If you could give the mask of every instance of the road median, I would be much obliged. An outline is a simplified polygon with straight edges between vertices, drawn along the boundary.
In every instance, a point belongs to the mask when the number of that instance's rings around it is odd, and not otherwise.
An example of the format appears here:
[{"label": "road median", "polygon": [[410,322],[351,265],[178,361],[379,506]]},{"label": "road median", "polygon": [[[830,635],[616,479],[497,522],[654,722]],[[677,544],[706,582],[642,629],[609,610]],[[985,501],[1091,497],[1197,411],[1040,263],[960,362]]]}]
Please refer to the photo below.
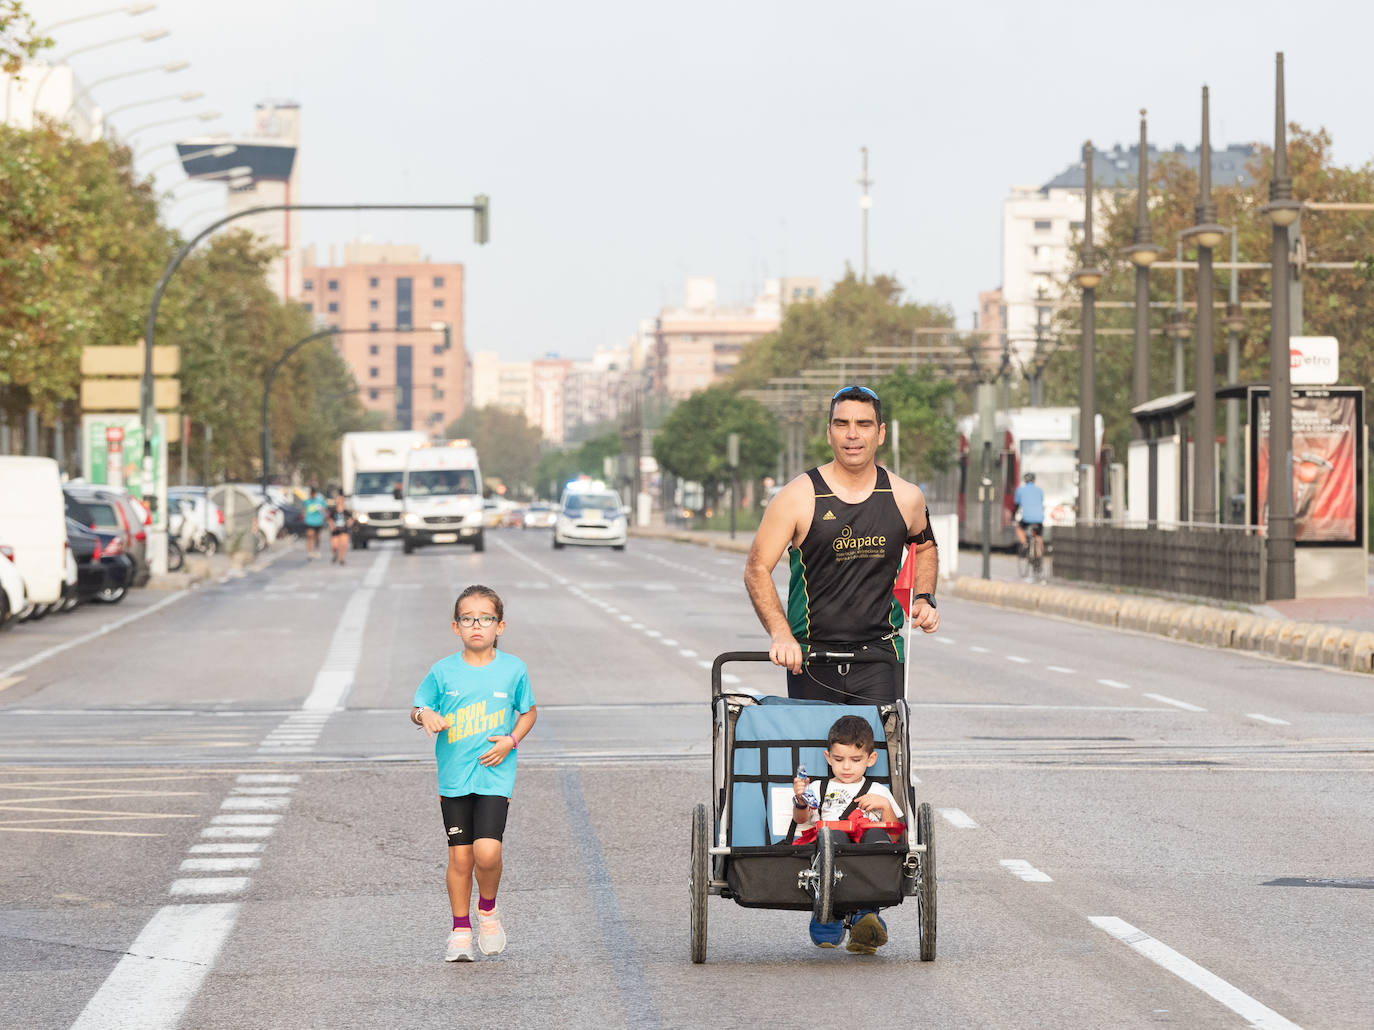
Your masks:
[{"label": "road median", "polygon": [[1353,672],[1374,673],[1374,633],[1319,623],[1305,622],[1190,602],[1134,596],[1084,588],[1031,584],[958,576],[947,587],[955,596],[965,600],[1145,633],[1217,648],[1263,654],[1282,659],[1318,664]]}]

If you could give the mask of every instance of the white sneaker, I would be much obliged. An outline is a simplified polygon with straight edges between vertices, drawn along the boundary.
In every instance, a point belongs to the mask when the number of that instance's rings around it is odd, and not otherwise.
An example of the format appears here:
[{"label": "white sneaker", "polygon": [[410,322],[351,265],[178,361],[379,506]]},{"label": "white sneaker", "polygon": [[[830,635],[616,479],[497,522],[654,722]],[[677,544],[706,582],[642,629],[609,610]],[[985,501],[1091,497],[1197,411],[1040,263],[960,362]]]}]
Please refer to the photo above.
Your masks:
[{"label": "white sneaker", "polygon": [[475,960],[473,948],[473,935],[471,929],[454,928],[448,939],[444,959],[447,963],[461,961],[471,962]]},{"label": "white sneaker", "polygon": [[478,936],[478,947],[484,955],[493,955],[500,954],[506,948],[506,935],[502,925],[499,910],[494,908],[490,914],[483,914],[479,908],[477,916]]}]

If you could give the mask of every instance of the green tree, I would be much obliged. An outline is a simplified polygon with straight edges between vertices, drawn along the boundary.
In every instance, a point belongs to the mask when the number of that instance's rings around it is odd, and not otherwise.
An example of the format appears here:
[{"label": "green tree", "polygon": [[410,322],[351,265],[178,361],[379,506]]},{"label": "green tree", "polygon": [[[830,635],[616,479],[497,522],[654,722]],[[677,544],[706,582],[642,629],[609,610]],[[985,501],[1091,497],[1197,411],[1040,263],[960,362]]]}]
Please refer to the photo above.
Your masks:
[{"label": "green tree", "polygon": [[449,439],[464,438],[471,440],[479,455],[484,476],[501,480],[509,492],[524,495],[533,488],[542,435],[539,429],[531,425],[522,414],[497,407],[468,408],[467,410],[445,430]]},{"label": "green tree", "polygon": [[32,16],[26,11],[22,0],[0,0],[0,70],[12,75],[20,71],[26,58],[33,58],[40,50],[53,46],[53,40],[38,34]]},{"label": "green tree", "polygon": [[[1344,382],[1367,383],[1374,375],[1374,280],[1359,271],[1308,269],[1303,274],[1305,335],[1335,335],[1341,344],[1341,375]],[[1097,290],[1099,330],[1130,330],[1133,325],[1134,267],[1119,256],[1133,238],[1136,198],[1134,189],[1108,194],[1097,244],[1099,263],[1107,273]],[[1288,155],[1296,198],[1303,200],[1374,202],[1374,163],[1351,168],[1336,166],[1331,156],[1332,139],[1325,130],[1310,131],[1291,125]],[[1267,202],[1273,150],[1261,146],[1248,166],[1255,183],[1247,187],[1221,185],[1214,192],[1220,224],[1237,226],[1240,262],[1269,262],[1272,228],[1259,209]],[[1131,433],[1133,337],[1128,332],[1098,335],[1095,357],[1097,411],[1104,417],[1107,441],[1123,456]],[[1240,336],[1240,382],[1264,382],[1268,376],[1270,270],[1216,270],[1215,300],[1225,302],[1232,273],[1236,275],[1246,325]],[[1154,240],[1170,253],[1182,230],[1194,223],[1198,176],[1179,160],[1168,155],[1151,167],[1151,225]],[[1361,213],[1307,212],[1300,225],[1308,261],[1356,261],[1374,253],[1374,220]],[[1045,374],[1047,404],[1076,405],[1079,401],[1078,290],[1065,275],[1066,304],[1058,324],[1064,330],[1048,353]],[[1150,397],[1173,393],[1173,343],[1161,333],[1168,315],[1163,308],[1153,308],[1150,353]],[[1157,269],[1150,277],[1151,303],[1174,301],[1174,273]],[[1218,385],[1226,381],[1226,328],[1219,308],[1214,335]],[[1194,340],[1190,337],[1185,355],[1185,389],[1194,381]],[[1184,272],[1184,303],[1196,304],[1196,272]],[[1229,239],[1214,254],[1216,261],[1229,261]],[[1196,260],[1196,250],[1184,239],[1184,260]],[[1195,306],[1188,307],[1187,318],[1195,324]],[[1224,404],[1218,404],[1219,421],[1224,420]]]},{"label": "green tree", "polygon": [[[886,453],[890,454],[893,421],[900,423],[901,470],[904,478],[921,482],[936,473],[950,469],[957,461],[958,441],[957,421],[953,413],[958,392],[954,382],[923,366],[916,371],[898,370],[877,382],[875,389],[882,401],[883,417],[888,427]],[[884,455],[880,452],[879,460],[884,462]]]},{"label": "green tree", "polygon": [[745,345],[730,384],[737,388],[762,388],[770,377],[795,376],[799,370],[824,368],[831,357],[861,356],[870,347],[911,347],[915,328],[954,326],[953,314],[948,308],[903,302],[901,284],[891,276],[879,276],[871,283],[862,283],[851,270],[818,302],[792,304],[786,308],[781,326],[773,333]]},{"label": "green tree", "polygon": [[139,339],[151,287],[171,252],[174,237],[159,223],[156,202],[148,183],[134,179],[128,149],[105,142],[83,143],[48,121],[31,131],[0,126],[0,356],[0,402],[12,415],[34,406],[46,421],[58,416],[78,394],[80,349],[87,344],[134,344]]},{"label": "green tree", "polygon": [[552,499],[556,499],[567,482],[580,476],[589,476],[595,479],[603,479],[605,475],[605,459],[623,453],[623,443],[618,433],[609,432],[588,440],[575,448],[546,450],[540,457],[534,476],[535,494],[546,494]]},{"label": "green tree", "polygon": [[724,386],[715,386],[692,395],[679,403],[664,421],[654,439],[653,453],[662,468],[679,478],[701,483],[711,497],[720,485],[730,482],[731,472],[727,462],[727,437],[732,432],[739,434],[739,465],[737,473],[741,480],[761,478],[774,466],[781,444],[776,418],[763,405]]}]

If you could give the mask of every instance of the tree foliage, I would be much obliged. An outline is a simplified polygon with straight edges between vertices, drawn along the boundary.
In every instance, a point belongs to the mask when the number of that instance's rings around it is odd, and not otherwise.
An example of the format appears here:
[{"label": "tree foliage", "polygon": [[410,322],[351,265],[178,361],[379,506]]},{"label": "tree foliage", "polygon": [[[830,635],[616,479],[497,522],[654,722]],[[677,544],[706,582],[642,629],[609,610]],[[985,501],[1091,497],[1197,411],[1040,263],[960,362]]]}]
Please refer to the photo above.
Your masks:
[{"label": "tree foliage", "polygon": [[739,433],[739,464],[736,474],[743,480],[760,478],[774,467],[781,444],[777,423],[773,414],[759,402],[736,393],[726,386],[714,386],[692,395],[679,403],[661,425],[653,444],[653,454],[663,469],[680,478],[701,483],[710,497],[716,487],[730,481],[731,471],[727,461],[727,438],[730,433]]},{"label": "tree foliage", "polygon": [[623,443],[618,433],[609,432],[584,442],[576,448],[546,450],[539,460],[534,476],[535,494],[555,499],[560,495],[563,485],[569,481],[583,475],[598,479],[604,478],[605,459],[622,453]]},{"label": "tree foliage", "polygon": [[[1302,274],[1304,334],[1334,336],[1340,341],[1342,382],[1365,383],[1374,375],[1374,280],[1362,271],[1308,269]],[[1309,131],[1292,125],[1288,150],[1294,196],[1299,200],[1374,202],[1374,163],[1346,169],[1333,164],[1331,136],[1324,130]],[[1133,325],[1134,267],[1119,254],[1134,238],[1136,192],[1131,189],[1106,196],[1102,231],[1097,240],[1098,263],[1107,273],[1095,292],[1099,301],[1128,302],[1125,307],[1098,306],[1097,327],[1129,330]],[[1213,193],[1220,224],[1237,227],[1240,262],[1269,262],[1272,230],[1261,209],[1267,202],[1273,149],[1261,147],[1248,168],[1256,184],[1246,187],[1217,183]],[[1104,416],[1108,441],[1122,455],[1129,439],[1133,337],[1129,335],[1098,335],[1095,356],[1097,411]],[[1150,168],[1150,219],[1153,238],[1170,256],[1181,232],[1195,222],[1198,175],[1168,155]],[[1374,253],[1374,219],[1363,213],[1305,212],[1300,224],[1308,262],[1359,262]],[[1240,270],[1238,284],[1245,322],[1239,341],[1240,382],[1268,381],[1270,271]],[[1047,404],[1079,404],[1079,336],[1065,333],[1048,357],[1046,372]],[[1157,306],[1151,310],[1150,397],[1162,396],[1174,391],[1174,344],[1161,333],[1170,312]],[[1150,276],[1151,301],[1172,304],[1175,298],[1175,274],[1157,269]],[[1217,308],[1214,335],[1218,385],[1226,381],[1226,328],[1223,309]],[[1076,332],[1079,325],[1078,288],[1066,282],[1070,306],[1062,312],[1061,327]],[[1196,272],[1184,271],[1184,297],[1188,320],[1195,325]],[[1220,268],[1215,272],[1214,301],[1226,302],[1232,271]],[[1194,383],[1194,340],[1190,334],[1185,355],[1185,389]],[[1213,254],[1216,262],[1230,261],[1229,237]],[[1196,249],[1185,239],[1184,260],[1196,260]]]},{"label": "tree foliage", "polygon": [[446,434],[449,439],[465,438],[471,440],[480,457],[484,476],[500,480],[507,486],[507,492],[524,496],[534,488],[535,471],[539,458],[541,434],[538,428],[531,426],[521,413],[493,406],[468,409],[446,429]]},{"label": "tree foliage", "polygon": [[148,184],[134,180],[128,149],[103,142],[83,143],[47,121],[34,131],[0,126],[0,358],[0,401],[13,417],[32,406],[47,420],[78,395],[80,349],[85,344],[134,344],[139,338],[151,288],[172,251],[173,235],[159,223],[155,198]]},{"label": "tree foliage", "polygon": [[813,303],[793,303],[786,308],[781,326],[773,333],[745,345],[730,384],[738,388],[762,388],[771,377],[795,376],[799,370],[825,368],[829,358],[860,356],[870,347],[911,347],[915,328],[954,326],[953,313],[946,308],[902,301],[903,289],[895,277],[879,276],[871,283],[862,283],[850,269],[825,297]]},{"label": "tree foliage", "polygon": [[888,435],[886,453],[890,454],[894,421],[899,423],[900,468],[904,478],[917,482],[952,467],[958,456],[958,429],[954,411],[958,391],[953,382],[926,366],[915,371],[899,370],[879,380],[874,388],[880,397]]},{"label": "tree foliage", "polygon": [[22,0],[0,0],[0,71],[13,75],[20,70],[26,58],[32,58],[41,50],[53,45],[53,40],[38,34],[32,17],[26,10]]}]

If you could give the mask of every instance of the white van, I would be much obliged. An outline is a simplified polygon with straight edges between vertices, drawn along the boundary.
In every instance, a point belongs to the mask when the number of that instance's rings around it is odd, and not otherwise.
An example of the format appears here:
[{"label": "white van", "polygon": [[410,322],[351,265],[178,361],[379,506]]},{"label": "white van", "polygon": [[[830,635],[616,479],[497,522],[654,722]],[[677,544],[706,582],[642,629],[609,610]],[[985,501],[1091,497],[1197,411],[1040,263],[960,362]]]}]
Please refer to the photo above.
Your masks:
[{"label": "white van", "polygon": [[67,533],[64,496],[57,462],[51,458],[22,456],[0,456],[0,541],[13,550],[13,562],[23,578],[29,602],[35,605],[55,604],[63,600],[63,588],[67,570]]},{"label": "white van", "polygon": [[477,454],[467,439],[412,448],[408,453],[402,485],[399,492],[402,503],[402,539],[404,552],[410,554],[419,546],[434,544],[471,543],[477,552],[484,551],[482,482]]}]

